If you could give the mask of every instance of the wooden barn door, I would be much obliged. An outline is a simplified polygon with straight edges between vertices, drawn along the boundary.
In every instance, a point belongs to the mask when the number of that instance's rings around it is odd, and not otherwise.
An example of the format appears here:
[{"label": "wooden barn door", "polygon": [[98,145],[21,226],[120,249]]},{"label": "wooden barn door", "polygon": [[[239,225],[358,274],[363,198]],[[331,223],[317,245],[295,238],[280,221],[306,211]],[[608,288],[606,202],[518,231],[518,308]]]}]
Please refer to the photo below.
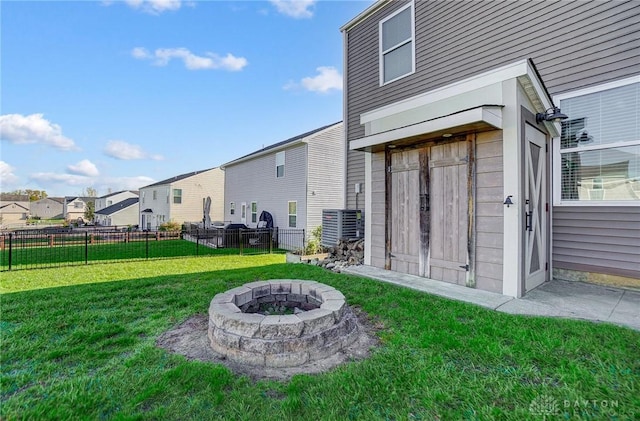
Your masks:
[{"label": "wooden barn door", "polygon": [[468,266],[468,229],[469,225],[468,208],[468,169],[467,142],[456,142],[432,146],[430,150],[429,164],[430,174],[430,200],[431,208],[429,272],[428,276],[432,279],[445,281],[466,286]]},{"label": "wooden barn door", "polygon": [[389,227],[389,261],[390,269],[397,272],[421,276],[426,276],[426,247],[424,243],[428,230],[423,225],[428,210],[425,206],[426,190],[428,186],[426,167],[427,152],[425,148],[395,151],[391,152],[389,170],[390,186],[390,216],[388,221]]}]

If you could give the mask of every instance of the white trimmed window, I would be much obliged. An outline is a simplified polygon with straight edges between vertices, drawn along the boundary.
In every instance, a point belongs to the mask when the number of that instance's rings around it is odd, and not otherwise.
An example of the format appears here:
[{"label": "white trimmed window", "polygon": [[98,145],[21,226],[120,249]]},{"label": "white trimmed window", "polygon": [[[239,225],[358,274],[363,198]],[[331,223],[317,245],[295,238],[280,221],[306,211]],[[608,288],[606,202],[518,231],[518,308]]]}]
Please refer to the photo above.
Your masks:
[{"label": "white trimmed window", "polygon": [[295,201],[289,201],[288,204],[288,227],[291,228],[296,228],[297,226],[297,202]]},{"label": "white trimmed window", "polygon": [[257,223],[257,217],[258,219],[257,212],[257,202],[251,202],[251,222],[253,223]]},{"label": "white trimmed window", "polygon": [[235,213],[235,204],[234,202],[230,202],[230,208],[229,206],[230,211],[230,215],[234,215]]},{"label": "white trimmed window", "polygon": [[176,204],[181,204],[182,202],[182,189],[173,189],[173,203]]},{"label": "white trimmed window", "polygon": [[562,122],[562,136],[554,143],[554,204],[559,205],[636,205],[640,203],[640,117],[640,75],[632,78],[558,96],[554,99],[564,113],[570,118]]},{"label": "white trimmed window", "polygon": [[413,2],[412,2],[379,22],[379,46],[380,85],[394,81],[415,72],[415,59],[414,14]]},{"label": "white trimmed window", "polygon": [[276,177],[279,178],[284,177],[285,165],[285,151],[281,151],[281,152],[276,153]]},{"label": "white trimmed window", "polygon": [[153,199],[154,201],[157,200],[157,191],[155,190],[153,190]]}]

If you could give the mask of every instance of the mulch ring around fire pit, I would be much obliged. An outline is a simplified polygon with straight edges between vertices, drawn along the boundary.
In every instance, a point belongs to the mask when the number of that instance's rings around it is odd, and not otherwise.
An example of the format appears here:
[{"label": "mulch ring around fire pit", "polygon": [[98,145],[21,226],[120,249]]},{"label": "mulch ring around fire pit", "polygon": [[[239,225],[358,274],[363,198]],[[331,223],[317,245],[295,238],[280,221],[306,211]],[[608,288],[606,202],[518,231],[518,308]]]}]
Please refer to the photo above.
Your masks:
[{"label": "mulch ring around fire pit", "polygon": [[358,307],[349,307],[357,319],[359,330],[359,335],[353,343],[325,359],[309,362],[299,366],[283,368],[273,368],[234,363],[212,350],[207,333],[209,320],[208,314],[196,314],[160,336],[156,342],[157,346],[175,354],[182,355],[191,360],[223,364],[235,373],[241,375],[246,375],[256,380],[264,379],[287,380],[297,374],[315,374],[325,372],[343,363],[365,359],[369,356],[373,348],[380,346],[380,342],[375,333],[385,328],[382,323],[373,321],[367,314]]}]

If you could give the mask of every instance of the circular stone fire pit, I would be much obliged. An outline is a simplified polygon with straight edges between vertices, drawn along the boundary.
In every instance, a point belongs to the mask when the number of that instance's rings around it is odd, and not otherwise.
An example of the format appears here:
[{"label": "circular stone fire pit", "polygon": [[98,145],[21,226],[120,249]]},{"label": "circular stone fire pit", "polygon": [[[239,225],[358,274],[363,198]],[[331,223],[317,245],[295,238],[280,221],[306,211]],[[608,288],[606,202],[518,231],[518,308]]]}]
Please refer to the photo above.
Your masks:
[{"label": "circular stone fire pit", "polygon": [[[344,294],[330,286],[313,281],[291,280],[270,280],[250,283],[216,295],[211,302],[209,310],[209,323],[208,334],[212,349],[233,362],[258,366],[278,368],[297,366],[329,357],[355,341],[358,336],[358,326],[355,317],[346,304]],[[305,310],[295,314],[277,315],[265,315],[246,311],[256,311],[263,303],[273,303],[274,307]]]}]

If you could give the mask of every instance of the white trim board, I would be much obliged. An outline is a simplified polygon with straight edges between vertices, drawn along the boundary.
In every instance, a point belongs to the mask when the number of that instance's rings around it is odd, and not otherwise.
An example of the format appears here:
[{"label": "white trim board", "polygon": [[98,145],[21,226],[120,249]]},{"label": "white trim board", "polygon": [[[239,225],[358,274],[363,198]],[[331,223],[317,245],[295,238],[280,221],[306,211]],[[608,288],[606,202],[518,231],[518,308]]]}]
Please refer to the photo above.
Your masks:
[{"label": "white trim board", "polygon": [[475,123],[484,123],[497,129],[502,129],[502,108],[499,106],[480,106],[472,109],[411,125],[388,131],[368,136],[351,141],[349,146],[351,150],[364,148],[382,144],[392,141],[414,136],[446,130]]}]

